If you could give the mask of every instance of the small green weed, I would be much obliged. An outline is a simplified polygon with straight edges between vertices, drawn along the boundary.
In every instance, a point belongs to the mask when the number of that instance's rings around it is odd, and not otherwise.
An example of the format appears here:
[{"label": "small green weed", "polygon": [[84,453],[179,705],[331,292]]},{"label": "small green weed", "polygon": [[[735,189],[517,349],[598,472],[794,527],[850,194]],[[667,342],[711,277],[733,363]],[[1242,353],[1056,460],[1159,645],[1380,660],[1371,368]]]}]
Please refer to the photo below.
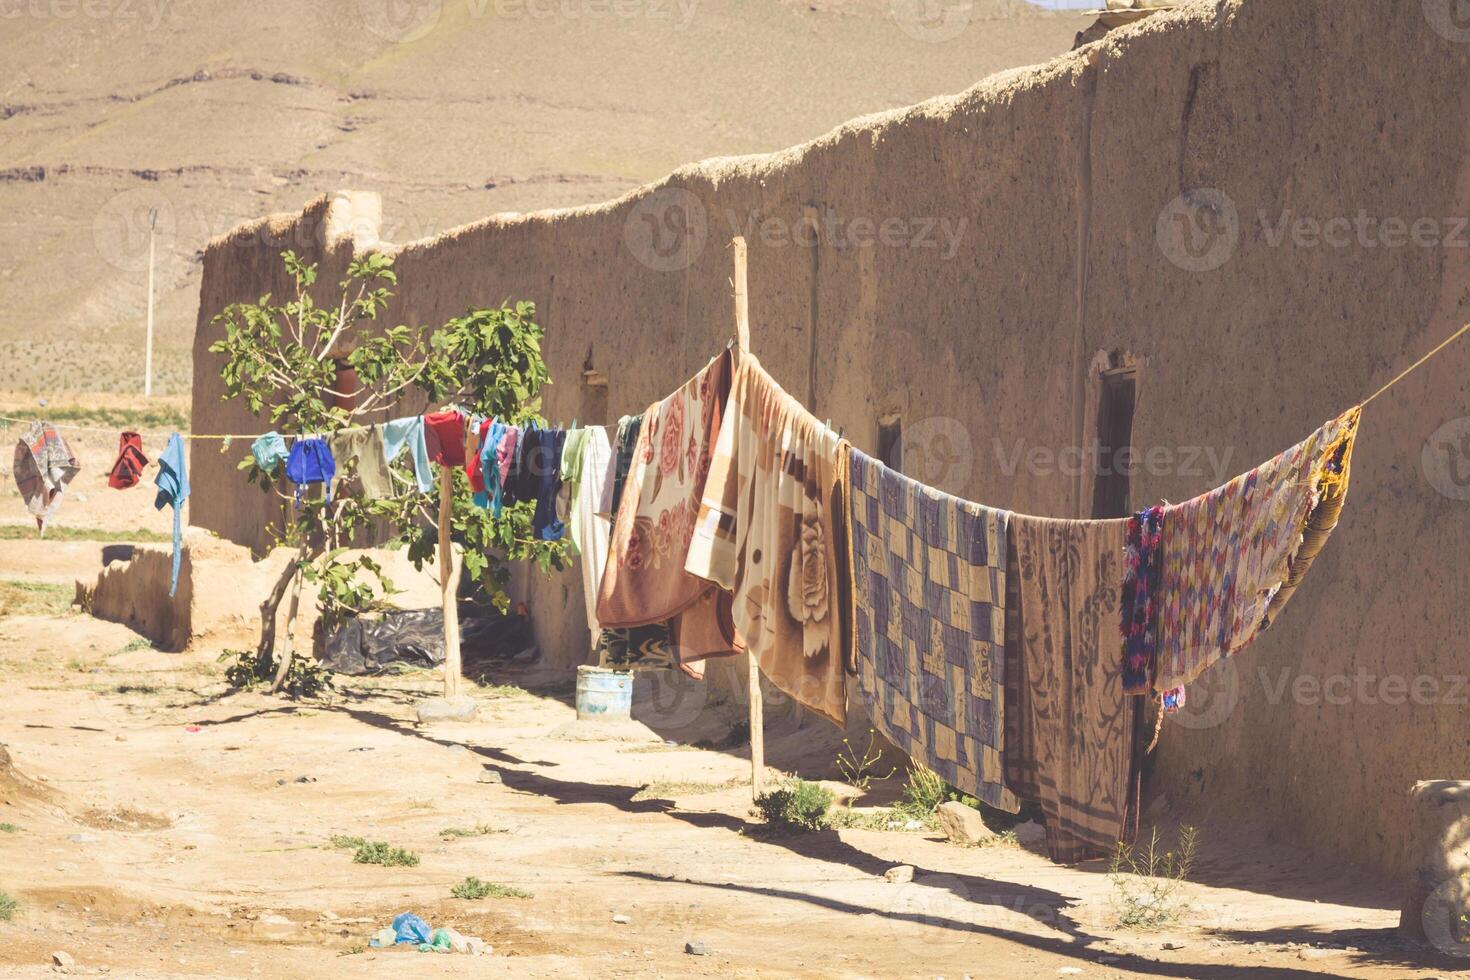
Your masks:
[{"label": "small green weed", "polygon": [[876,747],[876,732],[870,728],[868,745],[862,754],[857,753],[848,739],[844,738],[835,762],[845,781],[860,790],[867,790],[874,780],[886,780],[896,772],[896,768],[890,770],[888,774],[880,776],[876,775],[877,764],[882,760],[882,751]]},{"label": "small green weed", "polygon": [[353,859],[354,863],[378,865],[388,867],[404,866],[409,867],[417,866],[420,862],[419,857],[408,850],[379,841],[365,841],[357,849]]},{"label": "small green weed", "polygon": [[471,875],[450,890],[453,897],[466,900],[480,900],[488,897],[528,899],[533,897],[532,893],[516,887],[497,883],[483,881]]},{"label": "small green weed", "polygon": [[[275,658],[270,654],[260,657],[250,650],[226,650],[219,659],[223,662],[234,658],[225,671],[226,681],[231,688],[242,689],[273,681],[276,669]],[[284,690],[290,697],[315,698],[333,687],[333,673],[308,657],[295,656],[288,671]]]},{"label": "small green weed", "polygon": [[486,824],[479,824],[472,828],[452,827],[443,829],[439,833],[440,838],[469,838],[503,833],[507,833],[507,829],[494,827]]},{"label": "small green weed", "polygon": [[6,823],[0,823],[0,833],[16,833],[21,832],[23,828],[12,823],[4,822]]},{"label": "small green weed", "polygon": [[365,944],[360,943],[351,945],[338,952],[338,957],[357,955],[362,954],[367,952],[369,947]]},{"label": "small green weed", "polygon": [[1193,867],[1199,837],[1196,828],[1187,825],[1180,828],[1178,851],[1161,851],[1159,831],[1155,828],[1146,847],[1138,854],[1124,842],[1118,842],[1111,861],[1108,875],[1113,887],[1111,899],[1119,922],[1125,926],[1148,929],[1160,927],[1179,920],[1190,910],[1191,903],[1184,890]]},{"label": "small green weed", "polygon": [[826,827],[826,817],[834,799],[832,793],[820,785],[799,779],[792,779],[784,785],[763,794],[755,801],[756,807],[770,826],[796,831],[816,831]]},{"label": "small green weed", "polygon": [[367,843],[366,839],[358,836],[338,835],[333,835],[330,839],[331,846],[335,848],[356,850]]},{"label": "small green weed", "polygon": [[0,921],[10,921],[19,907],[19,902],[6,893],[0,890]]}]

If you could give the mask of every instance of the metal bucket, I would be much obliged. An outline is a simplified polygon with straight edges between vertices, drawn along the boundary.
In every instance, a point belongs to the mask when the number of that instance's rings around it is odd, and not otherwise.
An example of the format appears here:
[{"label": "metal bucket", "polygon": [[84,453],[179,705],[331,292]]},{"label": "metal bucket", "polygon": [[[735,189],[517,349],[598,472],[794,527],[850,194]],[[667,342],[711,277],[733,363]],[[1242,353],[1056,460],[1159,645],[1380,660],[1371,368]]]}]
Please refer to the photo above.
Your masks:
[{"label": "metal bucket", "polygon": [[578,720],[624,720],[630,718],[633,690],[633,673],[628,671],[617,671],[596,666],[584,665],[577,668],[576,707]]}]

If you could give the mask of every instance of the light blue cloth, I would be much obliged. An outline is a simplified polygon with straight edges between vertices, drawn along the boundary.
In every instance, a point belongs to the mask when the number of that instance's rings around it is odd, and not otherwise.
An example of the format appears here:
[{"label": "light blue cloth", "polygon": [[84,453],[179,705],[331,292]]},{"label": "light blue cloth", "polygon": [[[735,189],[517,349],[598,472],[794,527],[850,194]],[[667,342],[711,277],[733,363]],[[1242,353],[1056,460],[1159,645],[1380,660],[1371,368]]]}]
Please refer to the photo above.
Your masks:
[{"label": "light blue cloth", "polygon": [[482,509],[488,509],[493,501],[499,501],[501,494],[498,448],[507,430],[506,424],[498,421],[493,421],[480,448],[480,468],[485,491],[473,494],[473,503]]},{"label": "light blue cloth", "polygon": [[188,480],[184,444],[179,434],[175,432],[171,435],[159,462],[159,472],[155,482],[158,488],[154,507],[161,510],[166,505],[173,505],[173,549],[169,595],[175,596],[181,556],[181,514],[183,506],[190,494],[190,485]]},{"label": "light blue cloth", "polygon": [[251,452],[259,468],[268,474],[273,474],[277,468],[287,458],[287,450],[284,439],[278,432],[271,431],[257,438],[251,445]]},{"label": "light blue cloth", "polygon": [[416,483],[420,492],[427,493],[434,489],[436,479],[428,458],[424,432],[423,416],[415,416],[390,421],[380,426],[386,460],[390,465],[406,447],[411,450]]}]

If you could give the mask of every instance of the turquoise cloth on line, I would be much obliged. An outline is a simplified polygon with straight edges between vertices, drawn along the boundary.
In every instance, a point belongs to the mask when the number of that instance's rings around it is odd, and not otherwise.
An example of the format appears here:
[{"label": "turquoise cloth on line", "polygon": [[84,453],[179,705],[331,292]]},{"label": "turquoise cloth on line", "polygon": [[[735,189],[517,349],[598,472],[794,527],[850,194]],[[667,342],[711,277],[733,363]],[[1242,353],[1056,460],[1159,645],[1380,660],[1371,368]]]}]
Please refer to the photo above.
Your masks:
[{"label": "turquoise cloth on line", "polygon": [[167,505],[173,505],[173,547],[169,596],[175,596],[181,556],[181,516],[182,508],[190,493],[183,440],[176,431],[171,435],[159,462],[159,472],[155,482],[158,489],[155,501],[155,508],[160,510]]},{"label": "turquoise cloth on line", "polygon": [[409,448],[412,454],[413,466],[418,490],[424,494],[434,490],[436,479],[428,458],[424,432],[424,423],[421,415],[393,420],[383,424],[381,428],[385,458],[390,465],[405,448]]},{"label": "turquoise cloth on line", "polygon": [[283,437],[275,431],[271,431],[257,438],[251,445],[251,452],[258,467],[268,474],[273,474],[277,468],[287,458],[287,448]]},{"label": "turquoise cloth on line", "polygon": [[480,469],[485,491],[473,494],[473,501],[479,508],[486,509],[501,499],[500,471],[498,461],[498,448],[507,431],[507,425],[498,421],[493,421],[480,448]]}]

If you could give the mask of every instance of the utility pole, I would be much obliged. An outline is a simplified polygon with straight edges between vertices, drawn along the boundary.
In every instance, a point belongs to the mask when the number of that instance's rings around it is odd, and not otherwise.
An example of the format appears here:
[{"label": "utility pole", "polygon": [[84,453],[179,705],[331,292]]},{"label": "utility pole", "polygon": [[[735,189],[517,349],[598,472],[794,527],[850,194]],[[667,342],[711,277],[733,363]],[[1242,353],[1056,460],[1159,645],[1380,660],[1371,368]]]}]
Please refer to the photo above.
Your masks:
[{"label": "utility pole", "polygon": [[157,215],[157,208],[151,208],[149,214],[149,246],[147,314],[145,357],[145,397],[151,397],[152,389],[153,346],[154,326],[154,284],[155,280],[154,267],[155,254],[154,237]]}]

